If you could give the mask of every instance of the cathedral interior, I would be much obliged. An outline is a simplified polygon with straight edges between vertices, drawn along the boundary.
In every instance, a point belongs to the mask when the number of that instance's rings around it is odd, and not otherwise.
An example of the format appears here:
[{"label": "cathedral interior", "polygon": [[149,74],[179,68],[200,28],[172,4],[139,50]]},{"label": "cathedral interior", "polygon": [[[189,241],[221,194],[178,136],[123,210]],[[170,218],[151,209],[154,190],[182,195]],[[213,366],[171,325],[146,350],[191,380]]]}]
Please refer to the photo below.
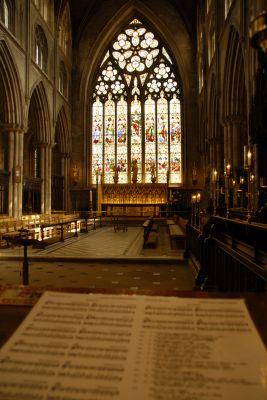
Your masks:
[{"label": "cathedral interior", "polygon": [[107,293],[176,294],[180,291],[228,293],[266,292],[267,268],[267,29],[265,0],[102,0],[0,0],[0,285],[29,285],[41,288],[52,287],[78,288]]},{"label": "cathedral interior", "polygon": [[[73,399],[77,400],[134,398],[160,400],[265,399],[267,376],[266,358],[257,377],[256,361],[262,358],[267,344],[267,36],[267,0],[0,0],[0,321],[0,399]],[[24,319],[44,292],[63,296],[107,296],[106,310],[112,310],[100,321],[118,330],[111,303],[116,300],[119,311],[127,301],[167,302],[188,299],[215,305],[227,303],[223,324],[215,323],[221,341],[226,324],[235,338],[233,342],[218,346],[217,358],[210,368],[210,354],[197,335],[178,333],[164,330],[165,313],[153,320],[159,309],[145,319],[144,326],[151,328],[152,322],[161,323],[162,330],[153,343],[164,343],[157,356],[161,374],[154,375],[154,384],[160,388],[152,395],[114,395],[111,380],[101,390],[102,367],[111,365],[114,359],[101,363],[94,346],[108,358],[123,335],[103,350],[101,342],[107,331],[98,329],[98,337],[86,336],[86,351],[94,356],[87,359],[91,368],[85,388],[94,374],[99,380],[91,397],[77,385],[72,392],[66,378],[52,386],[53,394],[44,396],[28,384],[37,377],[39,386],[44,382],[47,365],[30,363],[42,337],[47,337],[43,343],[47,360],[61,350],[62,342],[51,338],[64,317],[64,307],[52,310],[56,316],[49,329],[40,327],[32,348],[27,341],[31,333],[16,343],[27,354],[20,359],[29,363],[24,370],[16,363],[6,370],[2,362],[11,363],[11,358],[2,358],[3,345]],[[263,343],[262,348],[251,342],[235,357],[249,330],[232,307],[240,307],[242,298]],[[69,310],[70,329],[74,329],[81,314]],[[192,361],[196,361],[194,374],[179,375]],[[223,371],[220,380],[205,378],[208,369],[213,378],[221,367]],[[248,348],[251,375],[242,363]],[[238,383],[230,370],[238,365],[240,375]],[[172,359],[182,355],[177,374]],[[5,376],[8,372],[17,384],[8,386]],[[29,372],[28,381],[20,378],[16,371]],[[198,324],[202,324],[210,311],[199,315]],[[223,350],[232,349],[228,365]],[[222,382],[228,387],[220,396],[218,388]],[[184,349],[182,342],[187,334],[191,338]],[[205,340],[215,333],[207,330]]]}]

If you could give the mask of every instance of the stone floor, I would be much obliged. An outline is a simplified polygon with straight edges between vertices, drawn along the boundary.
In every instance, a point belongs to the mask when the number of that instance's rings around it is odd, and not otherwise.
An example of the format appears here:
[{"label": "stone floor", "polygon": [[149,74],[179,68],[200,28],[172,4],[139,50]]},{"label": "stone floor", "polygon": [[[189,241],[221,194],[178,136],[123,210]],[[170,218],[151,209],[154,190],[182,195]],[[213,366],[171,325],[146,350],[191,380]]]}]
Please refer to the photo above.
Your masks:
[{"label": "stone floor", "polygon": [[[30,285],[40,286],[103,289],[128,289],[138,293],[138,290],[151,290],[155,289],[164,291],[192,290],[194,283],[193,273],[189,263],[183,259],[183,251],[171,248],[166,226],[161,226],[158,233],[159,239],[157,249],[143,249],[143,231],[141,227],[129,227],[127,232],[115,232],[112,227],[107,226],[82,235],[77,238],[71,238],[62,243],[57,243],[44,250],[36,249],[29,249],[29,257]],[[23,248],[0,249],[0,285],[9,284],[21,284],[20,272],[22,268]]]}]

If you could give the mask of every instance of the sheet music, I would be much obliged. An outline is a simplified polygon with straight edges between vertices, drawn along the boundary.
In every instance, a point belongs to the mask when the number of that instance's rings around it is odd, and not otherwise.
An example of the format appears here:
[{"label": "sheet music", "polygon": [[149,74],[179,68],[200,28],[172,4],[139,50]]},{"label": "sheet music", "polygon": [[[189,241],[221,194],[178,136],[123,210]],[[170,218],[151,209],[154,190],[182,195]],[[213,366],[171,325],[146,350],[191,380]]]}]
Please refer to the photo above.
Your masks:
[{"label": "sheet music", "polygon": [[159,297],[78,294],[46,292],[35,306],[16,332],[0,351],[0,400],[107,400],[111,399],[138,400],[262,400],[267,398],[267,360],[266,351],[251,320],[243,300],[194,299]]}]

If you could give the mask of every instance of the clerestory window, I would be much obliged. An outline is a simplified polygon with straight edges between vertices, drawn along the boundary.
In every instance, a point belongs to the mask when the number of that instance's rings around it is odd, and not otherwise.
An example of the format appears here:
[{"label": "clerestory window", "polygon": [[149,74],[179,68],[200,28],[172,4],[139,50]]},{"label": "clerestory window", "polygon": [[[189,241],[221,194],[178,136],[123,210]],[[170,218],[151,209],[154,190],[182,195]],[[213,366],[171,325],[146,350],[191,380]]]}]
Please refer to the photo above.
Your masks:
[{"label": "clerestory window", "polygon": [[35,31],[35,61],[44,72],[47,72],[48,50],[48,47],[46,37],[43,30],[40,25],[37,25]]},{"label": "clerestory window", "polygon": [[9,0],[0,0],[0,19],[3,23],[7,29],[11,30],[12,26],[12,12],[13,2],[12,2]]},{"label": "clerestory window", "polygon": [[90,136],[90,170],[92,183],[96,183],[100,173],[104,183],[113,183],[114,172],[118,173],[119,183],[131,182],[131,169],[137,164],[137,172],[138,182],[151,183],[152,176],[156,176],[157,182],[162,183],[180,184],[182,182],[181,151],[182,132],[181,125],[181,93],[180,82],[175,66],[169,53],[156,35],[138,19],[134,19],[126,27],[111,43],[101,63],[95,82],[91,112],[92,120]]}]

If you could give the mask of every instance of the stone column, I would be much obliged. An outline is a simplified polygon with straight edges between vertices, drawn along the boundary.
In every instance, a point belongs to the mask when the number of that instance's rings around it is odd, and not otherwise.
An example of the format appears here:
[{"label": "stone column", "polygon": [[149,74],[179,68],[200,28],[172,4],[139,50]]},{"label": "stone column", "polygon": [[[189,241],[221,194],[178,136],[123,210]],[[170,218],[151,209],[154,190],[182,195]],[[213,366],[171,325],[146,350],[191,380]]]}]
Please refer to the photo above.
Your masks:
[{"label": "stone column", "polygon": [[62,157],[62,167],[61,171],[62,175],[64,178],[64,182],[63,201],[63,209],[64,207],[65,211],[69,211],[69,171],[70,157],[68,154],[64,154]]},{"label": "stone column", "polygon": [[23,192],[23,174],[24,176],[23,169],[23,165],[24,145],[24,132],[21,131],[18,136],[18,141],[19,147],[18,152],[19,150],[18,159],[18,165],[20,166],[20,170],[21,178],[19,183],[17,183],[17,193],[18,197],[17,208],[17,214],[18,218],[21,218],[22,214]]},{"label": "stone column", "polygon": [[40,176],[42,180],[41,187],[41,212],[42,214],[46,213],[45,202],[45,161],[45,149],[44,144],[41,144],[39,145],[40,149]]},{"label": "stone column", "polygon": [[46,212],[50,214],[51,212],[51,200],[52,178],[52,149],[51,145],[48,145],[46,148],[46,152],[47,172],[46,177],[47,183],[47,187],[46,206]]},{"label": "stone column", "polygon": [[225,162],[227,162],[229,158],[229,154],[228,135],[228,126],[229,124],[228,119],[225,119],[223,126],[224,128],[224,158]]},{"label": "stone column", "polygon": [[8,152],[9,150],[8,159],[8,164],[9,178],[8,197],[8,210],[9,216],[13,216],[13,184],[14,176],[13,178],[14,168],[14,132],[12,131],[10,132],[9,133],[9,147]]},{"label": "stone column", "polygon": [[16,181],[15,170],[19,165],[19,134],[16,130],[14,133],[14,157],[13,176],[13,215],[16,219],[17,218],[18,210],[18,184]]}]

